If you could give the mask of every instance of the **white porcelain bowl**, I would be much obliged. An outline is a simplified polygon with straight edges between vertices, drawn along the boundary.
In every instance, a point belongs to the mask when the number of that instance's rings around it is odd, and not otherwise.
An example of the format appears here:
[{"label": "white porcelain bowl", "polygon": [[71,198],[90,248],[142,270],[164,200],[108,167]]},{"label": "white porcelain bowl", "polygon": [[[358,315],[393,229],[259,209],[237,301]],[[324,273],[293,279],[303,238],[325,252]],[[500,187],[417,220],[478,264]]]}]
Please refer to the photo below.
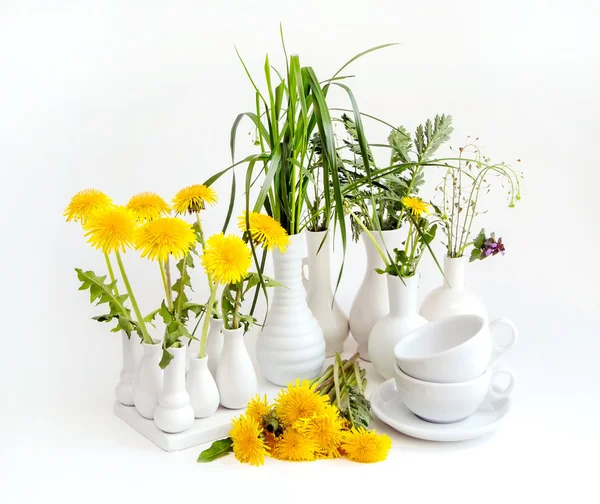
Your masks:
[{"label": "white porcelain bowl", "polygon": [[[416,415],[426,421],[437,423],[450,423],[457,422],[466,418],[473,414],[486,399],[495,399],[508,398],[512,392],[515,382],[512,372],[504,368],[489,368],[486,372],[476,379],[459,383],[433,383],[415,379],[409,376],[396,365],[395,370],[396,388],[404,405]],[[502,389],[493,385],[493,378],[505,373],[510,379],[508,386]]]}]

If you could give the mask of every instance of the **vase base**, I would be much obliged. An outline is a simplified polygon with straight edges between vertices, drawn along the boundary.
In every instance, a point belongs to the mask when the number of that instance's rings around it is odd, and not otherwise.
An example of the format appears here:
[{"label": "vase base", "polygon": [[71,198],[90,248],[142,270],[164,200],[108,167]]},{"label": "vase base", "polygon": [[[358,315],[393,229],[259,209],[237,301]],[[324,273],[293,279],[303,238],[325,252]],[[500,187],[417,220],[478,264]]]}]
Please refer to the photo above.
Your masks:
[{"label": "vase base", "polygon": [[367,362],[371,362],[367,348],[363,347],[359,345],[357,349],[357,351],[359,354],[359,358],[364,361]]},{"label": "vase base", "polygon": [[343,352],[344,348],[344,342],[327,342],[326,347],[326,358],[333,357],[338,353],[340,354]]}]

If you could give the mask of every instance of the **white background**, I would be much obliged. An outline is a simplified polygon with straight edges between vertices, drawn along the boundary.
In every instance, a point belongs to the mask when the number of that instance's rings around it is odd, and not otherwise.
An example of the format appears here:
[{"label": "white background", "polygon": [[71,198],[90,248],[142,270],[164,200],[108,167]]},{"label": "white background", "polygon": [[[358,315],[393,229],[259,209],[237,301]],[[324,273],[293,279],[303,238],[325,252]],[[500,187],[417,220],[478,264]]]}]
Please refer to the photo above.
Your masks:
[{"label": "white background", "polygon": [[[370,1],[135,2],[0,1],[0,114],[2,333],[0,424],[0,503],[32,502],[196,502],[213,497],[224,501],[319,502],[339,498],[375,502],[378,497],[406,502],[463,501],[542,502],[547,496],[592,502],[599,440],[600,402],[597,253],[599,249],[597,197],[600,178],[596,155],[599,127],[598,8],[595,2],[565,1],[444,2]],[[418,123],[442,111],[455,117],[454,148],[472,134],[493,159],[519,164],[525,175],[523,201],[510,211],[500,191],[489,200],[483,226],[504,236],[507,255],[469,267],[467,283],[483,297],[493,316],[509,316],[522,330],[518,346],[505,361],[518,373],[519,382],[510,419],[494,437],[475,442],[444,445],[413,440],[374,424],[393,436],[393,450],[387,463],[365,466],[337,460],[308,464],[288,464],[270,460],[260,470],[239,464],[231,457],[210,465],[196,465],[199,448],[167,455],[111,415],[113,392],[120,366],[120,338],[89,319],[97,313],[78,290],[73,266],[102,271],[102,257],[86,245],[77,226],[64,223],[62,212],[72,194],[88,186],[102,189],[122,203],[139,190],[157,191],[167,198],[184,185],[200,182],[229,164],[228,131],[237,113],[253,108],[253,93],[233,50],[235,43],[258,79],[266,52],[280,69],[279,22],[283,23],[288,47],[324,79],[354,54],[378,44],[397,41],[403,44],[365,57],[348,70],[357,76],[351,84],[362,110],[413,130]],[[153,308],[160,295],[157,269],[129,254],[126,260],[145,312]],[[339,301],[348,311],[365,267],[362,247],[351,245]],[[206,213],[209,232],[219,229],[226,206],[228,184],[218,184],[222,205]],[[421,297],[441,281],[430,260],[422,264]],[[383,141],[387,132],[368,122],[370,141]],[[331,95],[334,105],[347,106],[341,95]],[[434,186],[441,173],[429,173],[429,186]],[[240,128],[243,142],[251,128]]]}]

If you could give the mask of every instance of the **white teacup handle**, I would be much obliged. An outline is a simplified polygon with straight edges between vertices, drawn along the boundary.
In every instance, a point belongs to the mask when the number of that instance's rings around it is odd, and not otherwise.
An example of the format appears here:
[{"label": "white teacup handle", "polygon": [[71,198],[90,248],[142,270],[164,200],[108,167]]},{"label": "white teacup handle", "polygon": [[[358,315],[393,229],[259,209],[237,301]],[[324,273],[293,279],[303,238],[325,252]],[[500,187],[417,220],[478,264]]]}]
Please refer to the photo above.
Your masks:
[{"label": "white teacup handle", "polygon": [[492,363],[496,360],[502,355],[512,348],[515,344],[517,340],[518,334],[518,330],[513,322],[505,318],[500,318],[491,322],[489,325],[490,332],[492,333],[492,338],[494,338],[494,328],[501,326],[505,326],[509,327],[511,332],[510,339],[506,344],[502,345],[496,344],[494,341]]},{"label": "white teacup handle", "polygon": [[[509,397],[512,393],[514,389],[515,385],[516,379],[513,373],[508,368],[502,367],[498,367],[492,369],[492,377],[490,387],[488,394],[488,399],[496,400],[501,399],[505,399]],[[509,383],[505,388],[501,388],[494,384],[495,377],[502,375],[507,375],[510,379]]]}]

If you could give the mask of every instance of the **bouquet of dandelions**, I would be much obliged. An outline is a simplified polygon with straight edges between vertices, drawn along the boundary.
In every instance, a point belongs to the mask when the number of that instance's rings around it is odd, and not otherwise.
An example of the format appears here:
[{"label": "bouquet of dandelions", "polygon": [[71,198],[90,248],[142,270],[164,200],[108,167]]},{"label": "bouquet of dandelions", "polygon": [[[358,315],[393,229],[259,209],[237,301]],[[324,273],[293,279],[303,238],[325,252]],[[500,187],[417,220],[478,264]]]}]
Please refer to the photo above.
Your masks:
[{"label": "bouquet of dandelions", "polygon": [[[105,258],[110,282],[106,281],[106,275],[100,277],[93,272],[75,268],[81,284],[80,290],[90,290],[90,302],[100,305],[108,304],[108,313],[95,317],[96,321],[105,322],[117,320],[113,332],[123,330],[130,337],[135,331],[146,344],[156,343],[147,329],[159,314],[165,324],[165,333],[162,339],[163,355],[160,366],[165,368],[173,357],[166,349],[183,345],[182,335],[195,340],[194,332],[190,333],[186,327],[191,314],[200,315],[206,306],[190,302],[185,290],[192,290],[188,270],[194,267],[193,254],[197,255],[196,242],[204,243],[200,212],[205,209],[206,204],[215,204],[217,200],[216,193],[209,187],[202,185],[193,185],[183,189],[175,196],[172,207],[157,194],[147,192],[134,195],[125,206],[115,205],[107,195],[95,189],[85,190],[75,194],[65,212],[68,222],[73,221],[81,223],[89,243],[95,248],[101,250]],[[120,254],[133,248],[140,252],[142,257],[158,263],[165,296],[160,307],[144,317],[141,312]],[[177,214],[196,214],[196,221],[193,226],[179,217],[170,215],[173,211]],[[113,262],[113,256],[127,293],[120,292]],[[179,261],[175,264],[180,276],[172,282],[171,260]],[[135,319],[128,307],[129,302],[134,310]]]},{"label": "bouquet of dandelions", "polygon": [[343,362],[338,353],[334,362],[322,375],[311,382],[307,380],[298,380],[280,391],[272,404],[265,397],[257,396],[248,403],[246,413],[233,419],[229,437],[213,443],[211,447],[200,454],[197,462],[209,462],[233,452],[236,458],[241,462],[257,466],[264,464],[265,457],[286,461],[311,461],[344,457],[356,462],[371,463],[385,460],[391,447],[391,440],[387,435],[368,430],[370,419],[370,404],[364,396],[364,388],[366,384],[365,373],[358,365],[358,354]]}]

